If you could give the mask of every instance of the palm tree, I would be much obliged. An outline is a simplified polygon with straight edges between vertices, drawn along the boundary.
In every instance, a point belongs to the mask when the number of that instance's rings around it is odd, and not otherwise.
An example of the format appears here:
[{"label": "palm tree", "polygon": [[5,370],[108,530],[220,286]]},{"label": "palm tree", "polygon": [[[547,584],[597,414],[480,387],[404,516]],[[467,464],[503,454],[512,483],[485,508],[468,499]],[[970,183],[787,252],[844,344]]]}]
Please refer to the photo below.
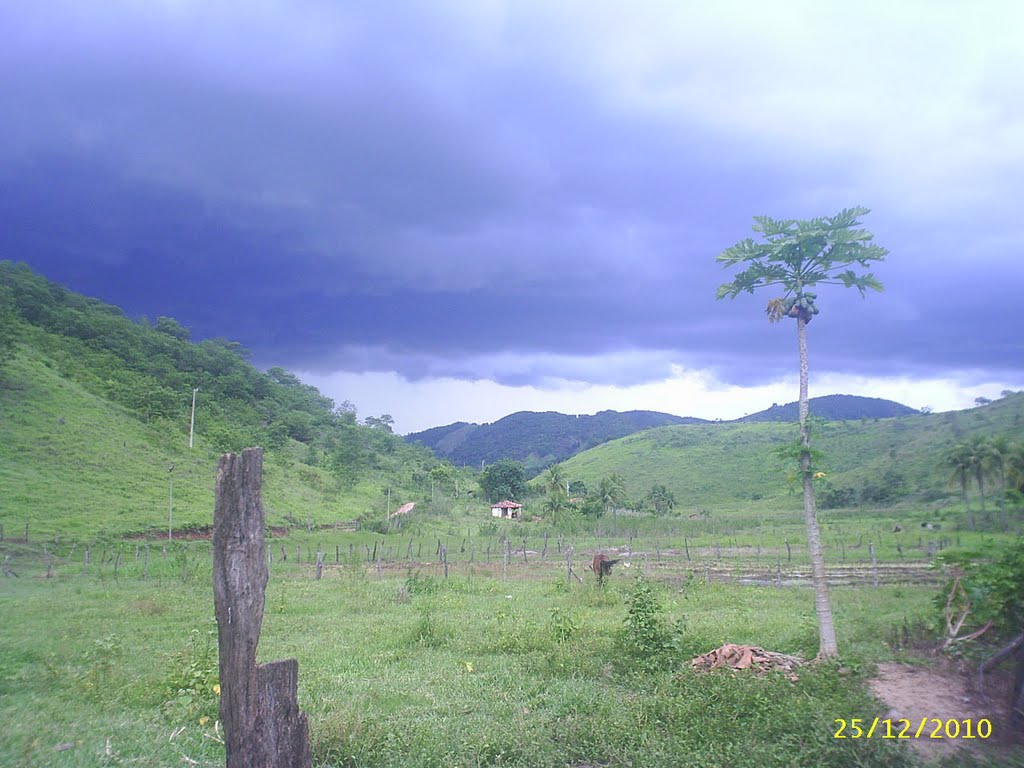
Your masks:
[{"label": "palm tree", "polygon": [[621,504],[625,497],[624,481],[622,477],[616,473],[613,473],[609,476],[605,477],[600,480],[598,488],[598,495],[605,515],[610,509],[612,513],[613,523],[613,528],[616,522],[616,513],[617,507]]},{"label": "palm tree", "polygon": [[565,523],[568,515],[569,509],[566,496],[563,489],[559,490],[552,490],[544,502],[543,509],[550,523],[555,526],[559,526]]},{"label": "palm tree", "polygon": [[816,304],[817,294],[809,290],[817,285],[837,284],[858,289],[863,297],[868,289],[881,291],[882,285],[871,272],[856,273],[854,267],[867,268],[871,262],[884,260],[887,250],[871,243],[873,235],[860,227],[858,218],[870,212],[864,207],[843,210],[834,216],[805,220],[775,220],[765,216],[755,217],[754,231],[761,234],[765,242],[756,242],[749,238],[721,252],[716,259],[727,268],[742,264],[746,267],[718,289],[717,298],[734,298],[744,292],[752,293],[759,288],[778,286],[784,294],[769,302],[766,311],[769,321],[776,322],[788,317],[796,319],[799,357],[800,473],[802,477],[804,517],[810,554],[819,632],[819,658],[836,657],[838,653],[816,511],[811,460],[808,385],[807,325],[819,309]]},{"label": "palm tree", "polygon": [[998,481],[998,489],[997,504],[1000,510],[1000,525],[1005,534],[1008,530],[1008,523],[1005,510],[1006,484],[1007,478],[1007,463],[1011,450],[1011,443],[1003,434],[989,438],[989,445],[991,453],[992,468]]},{"label": "palm tree", "polygon": [[1018,443],[1011,443],[1005,456],[1004,461],[1006,476],[1007,481],[1017,493],[1024,494],[1024,444]]},{"label": "palm tree", "polygon": [[994,451],[988,438],[982,435],[973,435],[968,444],[971,473],[978,487],[980,499],[982,516],[985,516],[985,478],[990,475],[994,464]]},{"label": "palm tree", "polygon": [[648,493],[647,498],[653,506],[654,510],[657,515],[663,515],[671,512],[676,503],[676,499],[673,493],[663,484],[654,484]]},{"label": "palm tree", "polygon": [[958,443],[947,451],[943,462],[953,470],[951,481],[959,486],[971,530],[976,530],[976,524],[969,503],[967,493],[972,474],[972,452],[970,446],[965,443]]},{"label": "palm tree", "polygon": [[545,486],[549,492],[556,490],[568,494],[568,485],[566,475],[563,467],[559,464],[555,464],[547,469],[544,480]]}]

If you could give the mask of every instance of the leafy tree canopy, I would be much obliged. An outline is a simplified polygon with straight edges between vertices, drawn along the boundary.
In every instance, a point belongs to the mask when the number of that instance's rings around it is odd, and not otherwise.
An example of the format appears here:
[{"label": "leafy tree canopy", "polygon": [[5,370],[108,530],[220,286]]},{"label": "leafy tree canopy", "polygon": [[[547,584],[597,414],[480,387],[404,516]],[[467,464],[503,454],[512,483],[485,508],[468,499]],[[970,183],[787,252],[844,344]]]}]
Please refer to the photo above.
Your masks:
[{"label": "leafy tree canopy", "polygon": [[773,322],[785,316],[795,317],[802,314],[806,322],[817,312],[816,295],[806,290],[818,284],[833,284],[857,288],[863,296],[868,289],[882,290],[882,285],[873,273],[858,271],[854,268],[868,268],[871,263],[883,260],[889,251],[872,243],[873,235],[868,230],[859,228],[859,217],[870,213],[868,208],[855,207],[842,210],[834,216],[803,220],[778,220],[765,216],[755,217],[754,231],[762,234],[762,242],[748,238],[720,253],[715,260],[727,267],[745,263],[747,267],[736,274],[733,281],[719,286],[716,298],[734,298],[742,292],[752,293],[761,287],[780,286],[783,296],[770,302],[766,311]]},{"label": "leafy tree canopy", "polygon": [[481,474],[479,482],[486,498],[492,503],[502,500],[509,500],[518,501],[526,495],[527,490],[524,466],[520,462],[509,460],[501,460],[486,467]]}]

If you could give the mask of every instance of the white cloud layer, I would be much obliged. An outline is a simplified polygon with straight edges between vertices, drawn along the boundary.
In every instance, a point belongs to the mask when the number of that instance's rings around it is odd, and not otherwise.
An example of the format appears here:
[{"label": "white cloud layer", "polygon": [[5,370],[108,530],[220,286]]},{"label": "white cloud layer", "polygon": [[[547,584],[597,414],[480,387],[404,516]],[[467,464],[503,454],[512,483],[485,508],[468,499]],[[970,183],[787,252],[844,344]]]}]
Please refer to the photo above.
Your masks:
[{"label": "white cloud layer", "polygon": [[[516,411],[556,411],[569,414],[592,414],[602,410],[649,410],[699,418],[730,420],[798,399],[796,377],[759,386],[744,387],[726,384],[705,371],[688,371],[674,365],[671,375],[661,380],[628,387],[590,384],[566,380],[551,382],[552,388],[533,386],[509,387],[486,379],[472,381],[449,378],[432,378],[411,382],[392,372],[318,374],[298,371],[299,377],[339,403],[346,400],[355,404],[361,417],[389,413],[395,420],[395,431],[404,434],[460,421],[488,424]],[[1003,391],[1024,389],[1024,382],[989,381],[981,372],[963,372],[962,376],[938,378],[876,377],[824,374],[812,379],[810,397],[832,394],[850,394],[894,400],[914,408],[930,408],[936,412],[972,407],[976,397],[998,398]]]}]

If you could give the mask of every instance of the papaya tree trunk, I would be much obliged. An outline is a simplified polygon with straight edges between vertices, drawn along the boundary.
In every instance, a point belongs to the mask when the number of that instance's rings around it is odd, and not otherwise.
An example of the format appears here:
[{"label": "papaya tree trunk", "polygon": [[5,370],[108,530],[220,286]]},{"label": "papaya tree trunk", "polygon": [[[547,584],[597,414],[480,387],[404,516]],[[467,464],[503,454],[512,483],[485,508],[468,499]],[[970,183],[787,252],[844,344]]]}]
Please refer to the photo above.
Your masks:
[{"label": "papaya tree trunk", "polygon": [[800,384],[799,407],[801,445],[800,468],[802,479],[804,515],[811,564],[816,610],[819,628],[819,658],[830,658],[838,656],[838,652],[821,542],[820,531],[816,515],[816,506],[811,465],[809,416],[807,336],[805,316],[801,313],[797,318]]}]

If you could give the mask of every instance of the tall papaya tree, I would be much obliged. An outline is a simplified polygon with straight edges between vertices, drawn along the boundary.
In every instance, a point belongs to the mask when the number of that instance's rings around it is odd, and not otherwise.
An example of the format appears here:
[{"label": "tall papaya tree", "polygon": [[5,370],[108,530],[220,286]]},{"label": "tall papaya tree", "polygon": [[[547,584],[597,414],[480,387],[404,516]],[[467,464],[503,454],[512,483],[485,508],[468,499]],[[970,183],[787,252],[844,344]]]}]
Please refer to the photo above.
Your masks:
[{"label": "tall papaya tree", "polygon": [[759,242],[748,238],[721,252],[716,258],[725,268],[743,266],[732,281],[718,287],[717,298],[734,298],[743,292],[752,293],[761,288],[775,288],[782,293],[769,301],[765,311],[770,322],[791,318],[796,320],[799,358],[799,410],[800,432],[799,468],[802,483],[804,515],[811,562],[820,642],[818,658],[832,658],[838,654],[815,502],[809,420],[807,326],[819,310],[815,288],[820,285],[839,285],[857,288],[863,297],[867,290],[882,290],[882,284],[868,269],[872,262],[882,261],[889,251],[872,243],[873,234],[861,227],[859,218],[870,212],[865,207],[853,207],[831,216],[805,220],[778,220],[763,216],[755,217],[754,231],[760,234]]}]

